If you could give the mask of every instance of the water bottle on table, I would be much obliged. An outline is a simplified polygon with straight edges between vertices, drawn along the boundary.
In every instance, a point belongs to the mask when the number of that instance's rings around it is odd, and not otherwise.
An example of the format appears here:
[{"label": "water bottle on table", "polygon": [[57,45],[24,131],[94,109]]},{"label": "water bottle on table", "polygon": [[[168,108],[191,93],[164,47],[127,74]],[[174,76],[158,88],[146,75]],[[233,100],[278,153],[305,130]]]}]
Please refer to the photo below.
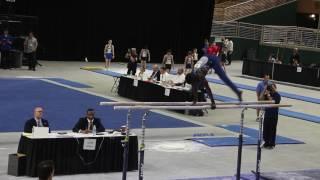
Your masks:
[{"label": "water bottle on table", "polygon": [[96,135],[96,126],[94,124],[92,131],[93,135]]}]

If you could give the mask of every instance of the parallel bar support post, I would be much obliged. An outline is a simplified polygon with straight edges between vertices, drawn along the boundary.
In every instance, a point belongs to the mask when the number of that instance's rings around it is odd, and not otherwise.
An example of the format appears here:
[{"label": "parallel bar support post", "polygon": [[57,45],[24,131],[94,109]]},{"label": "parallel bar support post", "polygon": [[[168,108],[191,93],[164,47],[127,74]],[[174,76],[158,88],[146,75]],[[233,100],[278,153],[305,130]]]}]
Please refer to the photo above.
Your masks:
[{"label": "parallel bar support post", "polygon": [[262,135],[263,131],[262,130],[264,118],[264,112],[265,114],[264,110],[262,110],[260,111],[259,124],[259,133],[257,147],[257,155],[256,166],[256,170],[255,174],[256,176],[256,180],[260,180],[260,173],[261,157],[261,149]]},{"label": "parallel bar support post", "polygon": [[144,166],[144,158],[145,142],[144,144],[145,140],[145,135],[146,123],[146,119],[149,113],[148,109],[144,114],[142,118],[142,127],[141,125],[142,133],[141,142],[140,146],[139,157],[140,161],[139,162],[139,180],[143,180],[144,178],[143,170]]},{"label": "parallel bar support post", "polygon": [[243,138],[243,134],[244,118],[244,113],[247,109],[248,108],[243,108],[243,111],[242,109],[241,114],[240,127],[239,138],[238,151],[237,164],[237,168],[236,179],[239,180],[240,180],[241,174],[241,168],[242,152]]},{"label": "parallel bar support post", "polygon": [[129,124],[130,126],[131,113],[131,109],[128,109],[126,125],[126,134],[125,138],[122,142],[122,146],[124,147],[123,154],[123,167],[122,180],[126,180],[127,176],[128,163],[129,145],[129,141],[130,129]]}]

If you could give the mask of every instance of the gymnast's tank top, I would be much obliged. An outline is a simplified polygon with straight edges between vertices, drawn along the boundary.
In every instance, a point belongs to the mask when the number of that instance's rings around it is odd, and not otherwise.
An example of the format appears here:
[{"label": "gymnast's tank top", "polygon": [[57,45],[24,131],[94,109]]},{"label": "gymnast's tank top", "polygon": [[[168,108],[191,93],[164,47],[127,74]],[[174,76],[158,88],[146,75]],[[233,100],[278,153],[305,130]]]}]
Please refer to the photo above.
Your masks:
[{"label": "gymnast's tank top", "polygon": [[141,57],[143,58],[147,58],[148,56],[147,50],[145,49],[143,49],[142,52]]},{"label": "gymnast's tank top", "polygon": [[165,65],[166,64],[172,64],[173,59],[173,55],[166,55]]},{"label": "gymnast's tank top", "polygon": [[112,53],[112,45],[109,45],[108,43],[106,53],[109,53],[107,54]]},{"label": "gymnast's tank top", "polygon": [[192,62],[192,57],[188,56],[186,57],[186,61],[187,59],[186,64],[191,64]]}]

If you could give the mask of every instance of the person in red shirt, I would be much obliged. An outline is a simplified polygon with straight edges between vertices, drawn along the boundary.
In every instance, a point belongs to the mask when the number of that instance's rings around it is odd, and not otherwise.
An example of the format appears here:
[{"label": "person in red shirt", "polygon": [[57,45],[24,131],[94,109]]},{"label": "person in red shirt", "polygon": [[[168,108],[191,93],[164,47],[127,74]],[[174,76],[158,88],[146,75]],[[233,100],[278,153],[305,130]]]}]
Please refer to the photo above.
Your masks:
[{"label": "person in red shirt", "polygon": [[220,51],[220,47],[217,45],[216,44],[214,41],[213,43],[211,43],[207,51],[207,54],[210,55],[214,55],[218,56]]}]

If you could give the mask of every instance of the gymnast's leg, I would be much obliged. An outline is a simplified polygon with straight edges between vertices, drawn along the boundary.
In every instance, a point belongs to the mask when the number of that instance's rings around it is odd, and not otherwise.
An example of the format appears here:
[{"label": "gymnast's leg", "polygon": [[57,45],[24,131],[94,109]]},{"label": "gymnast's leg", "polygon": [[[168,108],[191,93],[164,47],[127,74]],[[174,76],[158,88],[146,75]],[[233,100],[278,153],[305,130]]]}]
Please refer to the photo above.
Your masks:
[{"label": "gymnast's leg", "polygon": [[212,64],[211,66],[215,71],[215,72],[225,84],[231,88],[237,95],[239,99],[239,101],[242,101],[242,91],[239,90],[236,86],[229,78],[226,74],[224,70],[222,68],[220,64],[220,60],[216,57],[212,56],[208,56],[209,60]]}]

